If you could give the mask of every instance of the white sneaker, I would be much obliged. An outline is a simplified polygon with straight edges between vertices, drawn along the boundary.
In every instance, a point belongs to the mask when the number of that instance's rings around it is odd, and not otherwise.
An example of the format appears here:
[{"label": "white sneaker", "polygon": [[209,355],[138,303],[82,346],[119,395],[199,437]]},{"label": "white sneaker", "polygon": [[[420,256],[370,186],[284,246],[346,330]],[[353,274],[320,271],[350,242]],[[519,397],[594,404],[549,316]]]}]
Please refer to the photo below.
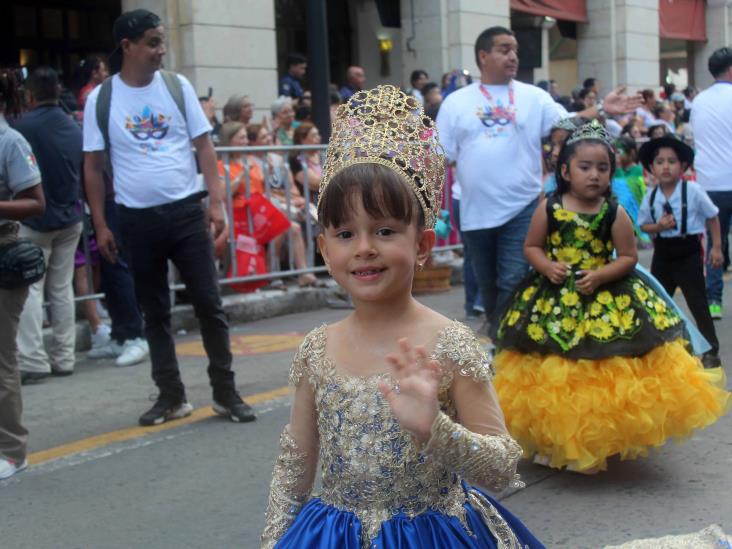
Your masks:
[{"label": "white sneaker", "polygon": [[123,352],[123,346],[119,344],[114,340],[110,340],[106,345],[96,348],[93,346],[87,354],[87,357],[91,359],[100,359],[117,358]]},{"label": "white sneaker", "polygon": [[27,468],[28,463],[26,459],[22,463],[18,464],[8,459],[4,458],[0,458],[0,480],[3,480],[9,478]]},{"label": "white sneaker", "polygon": [[108,325],[104,324],[100,324],[95,331],[91,336],[92,349],[99,348],[106,346],[111,340],[111,329]]},{"label": "white sneaker", "polygon": [[142,338],[126,340],[122,346],[122,351],[115,362],[117,366],[129,366],[140,363],[149,356],[149,347],[147,341]]}]

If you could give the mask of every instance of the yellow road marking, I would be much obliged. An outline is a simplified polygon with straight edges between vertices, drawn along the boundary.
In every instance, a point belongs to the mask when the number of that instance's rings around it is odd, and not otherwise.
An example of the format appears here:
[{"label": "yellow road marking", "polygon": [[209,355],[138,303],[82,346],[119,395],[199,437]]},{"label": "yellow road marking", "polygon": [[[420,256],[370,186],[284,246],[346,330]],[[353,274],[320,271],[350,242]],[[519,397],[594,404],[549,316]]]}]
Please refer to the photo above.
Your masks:
[{"label": "yellow road marking", "polygon": [[[232,353],[236,355],[248,355],[277,352],[290,351],[294,350],[299,346],[305,335],[298,333],[284,333],[282,334],[265,334],[243,335],[233,335],[230,337]],[[190,356],[201,357],[206,356],[201,339],[185,342],[176,345],[176,351],[179,356]]]},{"label": "yellow road marking", "polygon": [[[89,451],[114,443],[142,437],[147,435],[197,422],[217,415],[209,405],[194,410],[190,416],[177,420],[150,427],[131,427],[94,436],[33,453],[28,456],[28,462],[32,465],[37,465],[71,455]],[[272,390],[244,397],[247,403],[251,405],[259,404],[285,396],[289,393],[289,387],[285,386]]]}]

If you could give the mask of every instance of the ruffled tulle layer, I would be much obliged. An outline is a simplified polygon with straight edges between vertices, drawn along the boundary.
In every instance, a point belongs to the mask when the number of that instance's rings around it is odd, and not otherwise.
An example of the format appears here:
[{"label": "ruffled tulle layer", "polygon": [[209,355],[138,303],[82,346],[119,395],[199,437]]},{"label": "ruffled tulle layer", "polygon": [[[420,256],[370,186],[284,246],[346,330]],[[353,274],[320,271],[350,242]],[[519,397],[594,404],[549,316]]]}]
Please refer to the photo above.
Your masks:
[{"label": "ruffled tulle layer", "polygon": [[[474,493],[470,499],[477,502],[475,506],[466,500],[465,506],[467,523],[472,532],[467,532],[458,518],[434,511],[427,511],[411,518],[401,513],[382,523],[378,536],[365,546],[370,548],[389,549],[496,549],[498,545],[483,517],[480,501],[488,501],[497,510],[514,533],[522,548],[539,549],[545,548],[514,515],[486,494],[474,488],[468,488]],[[361,536],[361,523],[355,514],[324,503],[318,498],[313,498],[301,509],[292,525],[276,545],[275,549],[360,549],[364,546]]]},{"label": "ruffled tulle layer", "polygon": [[704,369],[699,361],[685,350],[681,340],[660,345],[640,358],[614,357],[598,360],[573,360],[554,355],[523,354],[508,350],[500,351],[495,360],[496,375],[494,382],[510,433],[521,445],[527,458],[536,453],[551,458],[550,465],[557,468],[569,465],[576,470],[606,469],[606,458],[618,454],[623,460],[647,455],[647,448],[660,446],[670,438],[680,440],[690,435],[693,430],[711,425],[730,408],[730,393],[724,390],[726,381],[722,368]]}]

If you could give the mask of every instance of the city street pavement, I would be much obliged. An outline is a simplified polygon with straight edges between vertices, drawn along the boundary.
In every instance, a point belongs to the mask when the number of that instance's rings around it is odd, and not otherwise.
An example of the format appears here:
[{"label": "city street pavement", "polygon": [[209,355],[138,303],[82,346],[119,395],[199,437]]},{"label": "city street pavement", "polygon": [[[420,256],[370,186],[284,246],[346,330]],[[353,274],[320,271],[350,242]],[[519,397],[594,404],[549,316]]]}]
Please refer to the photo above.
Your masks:
[{"label": "city street pavement", "polygon": [[[291,357],[302,336],[313,327],[341,318],[345,311],[325,309],[232,326],[238,389],[259,411],[256,423],[234,424],[213,415],[205,368],[206,361],[197,332],[178,336],[177,347],[189,398],[196,408],[193,417],[148,429],[137,427],[137,416],[150,406],[156,391],[149,377],[149,364],[117,369],[111,361],[89,361],[81,356],[73,377],[47,379],[43,383],[24,387],[25,423],[30,432],[31,466],[26,472],[0,484],[0,545],[3,549],[86,548],[255,548],[262,528],[272,466],[276,454],[279,434],[289,417],[289,398],[286,386]],[[671,443],[638,461],[611,461],[609,470],[594,477],[558,472],[523,462],[519,468],[528,487],[504,496],[502,501],[550,548],[594,548],[638,538],[693,532],[715,522],[732,533],[732,417],[728,416],[682,445]],[[419,298],[450,317],[462,319],[462,287],[446,293]],[[732,290],[727,282],[726,319],[716,323],[728,372],[732,372]]]}]

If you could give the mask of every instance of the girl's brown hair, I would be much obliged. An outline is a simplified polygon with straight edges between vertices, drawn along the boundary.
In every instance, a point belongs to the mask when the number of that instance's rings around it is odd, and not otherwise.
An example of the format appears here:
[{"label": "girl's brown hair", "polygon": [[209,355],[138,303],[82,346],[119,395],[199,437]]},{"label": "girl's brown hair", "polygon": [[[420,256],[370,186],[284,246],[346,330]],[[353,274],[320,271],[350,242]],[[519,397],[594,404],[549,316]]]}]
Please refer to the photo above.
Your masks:
[{"label": "girl's brown hair", "polygon": [[376,163],[366,163],[347,166],[332,177],[320,200],[318,211],[318,217],[322,227],[338,227],[350,220],[355,208],[354,200],[359,197],[367,214],[373,218],[391,218],[400,220],[410,224],[415,220],[419,229],[424,228],[425,222],[424,214],[409,184],[395,171]]},{"label": "girl's brown hair", "polygon": [[233,137],[243,128],[246,126],[241,122],[237,121],[228,121],[223,124],[220,129],[219,134],[220,146],[229,146]]},{"label": "girl's brown hair", "polygon": [[308,134],[315,126],[315,125],[309,122],[302,122],[294,131],[293,138],[293,142],[295,145],[299,145],[303,144]]},{"label": "girl's brown hair", "polygon": [[14,69],[4,68],[0,68],[0,112],[11,118],[19,116],[22,110],[22,98],[20,92],[19,80]]},{"label": "girl's brown hair", "polygon": [[249,142],[253,145],[257,139],[260,132],[263,126],[262,124],[258,123],[253,123],[246,126],[247,134]]}]

